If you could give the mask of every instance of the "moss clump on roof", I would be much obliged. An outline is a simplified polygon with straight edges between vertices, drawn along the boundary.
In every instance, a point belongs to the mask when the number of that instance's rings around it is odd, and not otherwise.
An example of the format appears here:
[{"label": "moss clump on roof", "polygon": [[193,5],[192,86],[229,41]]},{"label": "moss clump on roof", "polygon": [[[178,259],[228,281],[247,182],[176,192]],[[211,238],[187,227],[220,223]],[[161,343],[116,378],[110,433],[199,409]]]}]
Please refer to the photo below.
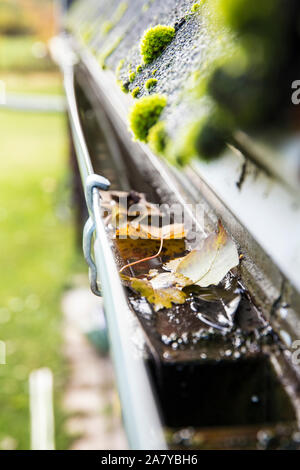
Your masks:
[{"label": "moss clump on roof", "polygon": [[118,23],[121,20],[128,8],[128,3],[124,1],[125,2],[121,2],[117,8],[114,14],[113,21],[114,19],[114,23]]},{"label": "moss clump on roof", "polygon": [[201,7],[200,3],[197,3],[193,4],[193,5],[191,9],[192,14],[193,13],[197,12],[200,8]]},{"label": "moss clump on roof", "polygon": [[140,87],[137,87],[133,89],[131,95],[132,93],[133,98],[136,98],[138,95],[140,91]]},{"label": "moss clump on roof", "polygon": [[146,81],[145,86],[146,90],[149,90],[156,86],[156,85],[158,81],[158,80],[154,78],[151,78]]},{"label": "moss clump on roof", "polygon": [[86,44],[91,40],[93,33],[93,25],[88,25],[82,30],[81,35],[82,41]]},{"label": "moss clump on roof", "polygon": [[174,139],[170,139],[164,151],[164,155],[171,164],[181,167],[189,163],[189,162],[196,154],[195,145],[195,141],[197,133],[198,127],[198,123],[192,122],[183,128],[179,130],[178,134]]},{"label": "moss clump on roof", "polygon": [[165,128],[165,123],[162,121],[160,121],[152,127],[149,132],[148,137],[148,142],[151,148],[155,153],[159,154],[163,153],[166,147],[167,141],[167,134]]},{"label": "moss clump on roof", "polygon": [[[260,3],[259,9],[254,0],[215,0],[221,29],[223,24],[226,29],[235,33],[233,54],[225,56],[212,70],[207,82],[207,93],[224,109],[233,115],[239,126],[245,129],[252,129],[265,125],[270,125],[278,115],[278,110],[288,106],[290,102],[290,94],[285,92],[289,87],[286,70],[293,70],[294,64],[294,49],[293,40],[290,34],[296,11],[292,8],[282,9],[284,2],[280,0],[266,0]],[[300,12],[298,4],[296,9]],[[300,3],[294,1],[295,5]]]},{"label": "moss clump on roof", "polygon": [[136,77],[136,73],[134,72],[130,72],[129,75],[129,80],[131,84],[135,79]]},{"label": "moss clump on roof", "polygon": [[129,82],[123,82],[119,81],[119,82],[121,89],[124,93],[128,93],[129,91]]},{"label": "moss clump on roof", "polygon": [[110,47],[110,48],[105,51],[99,55],[98,60],[99,63],[102,68],[105,69],[106,67],[106,61],[110,56],[116,49],[120,43],[123,39],[123,36],[119,36],[121,37],[118,37]]},{"label": "moss clump on roof", "polygon": [[178,135],[174,141],[168,140],[168,144],[164,153],[170,162],[178,166],[185,166],[193,157],[198,157],[203,160],[209,160],[218,157],[225,148],[226,144],[231,138],[234,121],[232,117],[211,102],[211,106],[200,119],[187,125]]},{"label": "moss clump on roof", "polygon": [[133,133],[135,138],[142,141],[146,142],[148,137],[149,130],[156,124],[163,110],[167,103],[167,99],[165,96],[156,94],[156,95],[147,96],[137,101],[135,105],[131,109],[129,115],[129,120],[130,128]]},{"label": "moss clump on roof", "polygon": [[116,78],[119,79],[121,70],[124,65],[125,61],[125,59],[121,59],[119,62],[115,72]]},{"label": "moss clump on roof", "polygon": [[107,35],[111,30],[113,28],[113,24],[112,22],[107,20],[107,21],[104,22],[101,27],[101,32],[103,35]]},{"label": "moss clump on roof", "polygon": [[[266,80],[267,74],[264,69],[264,64],[253,71],[245,61],[240,60],[239,63],[232,59],[229,59],[222,64],[216,67],[208,78],[207,83],[207,91],[214,100],[223,108],[230,112],[242,126],[250,126],[254,122],[258,123],[265,118],[266,112],[269,108],[266,104],[265,89],[262,85],[261,76]],[[271,82],[269,86],[273,91],[275,96],[275,87]],[[260,70],[260,75],[257,74],[257,70]]]},{"label": "moss clump on roof", "polygon": [[199,124],[195,134],[194,147],[198,156],[203,159],[209,159],[218,157],[225,148],[226,142],[230,139],[232,130],[230,123],[230,118],[226,116],[221,112],[217,112],[210,115]]},{"label": "moss clump on roof", "polygon": [[279,20],[278,13],[280,14],[282,3],[277,0],[264,0],[258,3],[252,0],[219,0],[217,6],[222,17],[229,26],[238,31],[245,32],[245,31],[258,33],[260,32],[264,34],[269,29],[278,30],[278,22],[273,20],[275,18]]},{"label": "moss clump on roof", "polygon": [[127,2],[121,2],[118,7],[114,12],[113,16],[110,20],[106,20],[102,25],[101,30],[101,32],[104,36],[108,34],[120,21],[124,15],[128,7],[128,6]]},{"label": "moss clump on roof", "polygon": [[141,64],[139,65],[138,65],[136,69],[136,73],[140,73],[142,71],[143,67]]},{"label": "moss clump on roof", "polygon": [[173,27],[162,25],[158,25],[154,27],[146,30],[141,40],[140,50],[143,60],[146,64],[150,63],[158,57],[172,40],[175,34],[175,30]]}]

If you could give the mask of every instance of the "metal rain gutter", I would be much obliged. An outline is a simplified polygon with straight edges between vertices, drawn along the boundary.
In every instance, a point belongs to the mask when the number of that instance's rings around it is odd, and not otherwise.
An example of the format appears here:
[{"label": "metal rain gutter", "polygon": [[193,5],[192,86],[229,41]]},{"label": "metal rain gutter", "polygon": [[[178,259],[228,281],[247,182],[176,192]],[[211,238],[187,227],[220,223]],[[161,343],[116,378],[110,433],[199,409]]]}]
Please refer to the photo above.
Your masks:
[{"label": "metal rain gutter", "polygon": [[[181,186],[185,178],[188,186],[195,176],[199,181],[203,180],[214,191],[217,196],[243,225],[274,263],[298,291],[300,290],[300,247],[299,243],[300,231],[300,226],[296,223],[300,215],[299,195],[290,190],[280,181],[273,176],[267,175],[236,149],[228,148],[222,157],[208,164],[199,160],[194,160],[181,175]],[[103,92],[106,101],[123,123],[131,102],[129,97],[110,85],[115,76],[109,71],[102,72],[96,59],[89,50],[79,47],[78,54],[92,76]],[[164,165],[149,149],[145,144],[137,143],[154,165],[160,172],[164,171]],[[244,161],[248,165],[243,185],[239,187]],[[171,180],[167,178],[166,180],[172,189],[178,194]],[[174,169],[170,169],[174,176]]]},{"label": "metal rain gutter", "polygon": [[[92,289],[99,296],[98,281],[100,279],[110,340],[123,416],[124,423],[130,447],[135,450],[144,449],[150,450],[155,449],[163,450],[167,448],[163,432],[161,421],[143,356],[133,341],[137,333],[137,321],[130,310],[117,269],[101,215],[99,187],[103,189],[108,189],[109,183],[106,179],[94,174],[93,169],[79,118],[74,87],[74,67],[77,58],[69,48],[66,41],[62,38],[55,38],[51,43],[51,50],[54,58],[60,66],[64,75],[64,85],[67,98],[70,123],[83,185],[85,190],[86,200],[90,216],[84,231],[84,251],[90,266]],[[95,235],[94,250],[94,257],[91,254],[93,231]]]}]

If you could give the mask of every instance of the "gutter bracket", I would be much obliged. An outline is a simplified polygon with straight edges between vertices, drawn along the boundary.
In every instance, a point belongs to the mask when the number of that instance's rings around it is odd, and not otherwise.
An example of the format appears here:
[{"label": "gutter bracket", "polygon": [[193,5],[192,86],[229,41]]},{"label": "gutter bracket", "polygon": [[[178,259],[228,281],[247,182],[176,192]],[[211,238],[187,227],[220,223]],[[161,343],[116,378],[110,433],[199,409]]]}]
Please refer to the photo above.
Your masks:
[{"label": "gutter bracket", "polygon": [[98,281],[97,268],[92,256],[92,250],[93,238],[95,230],[94,214],[93,207],[93,198],[94,190],[108,190],[110,186],[110,182],[105,178],[99,175],[95,174],[90,174],[86,179],[85,192],[87,205],[90,215],[84,227],[83,234],[83,251],[85,259],[89,267],[89,273],[90,287],[92,292],[97,296],[102,296],[101,292],[98,286]]}]

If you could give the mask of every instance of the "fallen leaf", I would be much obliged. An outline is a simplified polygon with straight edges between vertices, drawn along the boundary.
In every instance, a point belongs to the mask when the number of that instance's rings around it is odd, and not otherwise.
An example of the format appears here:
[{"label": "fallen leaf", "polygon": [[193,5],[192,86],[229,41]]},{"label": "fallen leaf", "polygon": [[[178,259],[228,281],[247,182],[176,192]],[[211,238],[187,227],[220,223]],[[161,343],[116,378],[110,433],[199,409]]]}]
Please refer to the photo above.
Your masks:
[{"label": "fallen leaf", "polygon": [[177,239],[181,239],[185,238],[186,234],[183,224],[176,224],[166,225],[162,227],[151,226],[144,224],[135,224],[130,222],[126,222],[128,223],[116,229],[115,235],[119,238],[143,239],[160,240],[162,237],[164,240]]},{"label": "fallen leaf", "polygon": [[[151,256],[158,251],[160,244],[160,239],[143,239],[133,240],[129,238],[123,239],[118,238],[114,238],[114,243],[119,253],[122,260],[126,263]],[[184,239],[176,239],[174,240],[164,240],[163,249],[163,256],[165,260],[171,259],[177,256],[182,256],[185,252],[185,244]],[[144,265],[144,271],[139,273],[141,274],[145,273],[148,267],[147,265],[146,269]]]},{"label": "fallen leaf", "polygon": [[[101,195],[101,206],[106,215],[106,223],[110,223],[115,229],[115,236],[119,238],[144,239],[159,240],[162,238],[165,240],[185,239],[186,233],[183,224],[167,224],[163,225],[163,215],[158,206],[147,201],[143,193],[118,191],[100,191]],[[157,226],[162,224],[162,227]]]},{"label": "fallen leaf", "polygon": [[177,268],[180,263],[184,258],[185,257],[178,257],[180,258],[173,259],[169,261],[163,265],[163,268],[167,271],[175,272]]},{"label": "fallen leaf", "polygon": [[130,278],[130,284],[131,288],[144,297],[152,304],[154,309],[156,312],[164,308],[172,308],[172,303],[179,304],[183,304],[186,299],[186,295],[183,291],[176,288],[176,287],[161,288],[155,289],[150,281],[136,278]]},{"label": "fallen leaf", "polygon": [[192,251],[185,257],[173,260],[165,265],[165,269],[169,269],[174,272],[181,274],[191,280],[193,284],[203,287],[207,287],[211,285],[218,285],[228,272],[231,269],[239,264],[239,258],[236,246],[225,230],[221,222],[219,222],[218,231],[208,236],[204,241],[201,249],[196,249]]},{"label": "fallen leaf", "polygon": [[156,289],[166,289],[170,287],[181,288],[191,285],[191,281],[187,278],[181,274],[177,273],[168,272],[164,273],[160,273],[153,276],[149,271],[151,278],[149,281],[153,288]]},{"label": "fallen leaf", "polygon": [[101,197],[101,206],[109,212],[114,212],[121,215],[132,217],[140,216],[140,220],[145,217],[152,216],[161,216],[162,214],[159,209],[158,205],[148,202],[145,197],[143,193],[120,191],[100,191]]}]

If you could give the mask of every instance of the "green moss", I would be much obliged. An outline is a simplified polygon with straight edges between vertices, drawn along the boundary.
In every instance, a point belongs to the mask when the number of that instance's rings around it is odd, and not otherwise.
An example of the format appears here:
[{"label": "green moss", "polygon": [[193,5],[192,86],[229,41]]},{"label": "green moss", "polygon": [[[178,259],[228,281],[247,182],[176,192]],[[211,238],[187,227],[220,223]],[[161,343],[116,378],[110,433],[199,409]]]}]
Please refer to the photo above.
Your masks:
[{"label": "green moss", "polygon": [[125,2],[121,2],[118,7],[114,14],[113,19],[114,23],[116,24],[121,20],[128,8],[128,3],[124,1]]},{"label": "green moss", "polygon": [[205,2],[207,0],[201,0],[196,3],[194,3],[191,9],[191,12],[194,13],[198,12],[202,6]]},{"label": "green moss", "polygon": [[[255,33],[264,32],[270,27],[276,29],[278,28],[277,20],[281,21],[278,15],[281,11],[281,3],[277,0],[266,0],[259,2],[259,8],[257,2],[250,0],[218,0],[217,8],[227,24],[234,29],[238,31],[251,31]],[[275,17],[277,21],[273,21]]]},{"label": "green moss", "polygon": [[125,62],[125,59],[121,59],[119,62],[115,72],[117,80],[118,78],[119,80],[121,70]]},{"label": "green moss", "polygon": [[138,95],[140,91],[140,87],[135,87],[137,88],[134,88],[131,94],[132,94],[133,98],[136,98]]},{"label": "green moss", "polygon": [[123,36],[119,36],[115,41],[110,47],[110,48],[105,51],[99,55],[98,59],[99,63],[104,70],[106,67],[106,61],[110,56],[116,49],[120,43],[123,39]]},{"label": "green moss", "polygon": [[[264,89],[261,85],[260,76],[253,74],[252,70],[247,67],[246,63],[244,67],[241,59],[238,64],[235,60],[230,59],[223,64],[216,67],[208,78],[207,83],[207,91],[217,103],[234,114],[242,125],[247,125],[259,117],[261,110],[261,106],[264,101],[263,97]],[[260,99],[256,99],[259,95]]]},{"label": "green moss", "polygon": [[195,3],[195,5],[194,3],[191,9],[192,14],[193,13],[197,12],[200,8],[200,4],[199,3]]},{"label": "green moss", "polygon": [[128,80],[127,82],[122,82],[121,80],[117,80],[117,83],[120,87],[122,92],[127,93],[125,94],[129,93],[129,84]]},{"label": "green moss", "polygon": [[226,119],[224,113],[221,112],[210,115],[200,123],[196,132],[194,144],[197,155],[203,159],[209,159],[218,157],[225,148],[226,143],[230,137],[232,130],[230,127],[230,118]]},{"label": "green moss", "polygon": [[136,73],[140,73],[142,71],[143,67],[141,64],[139,65],[138,65],[136,69]]},{"label": "green moss", "polygon": [[123,92],[124,93],[129,93],[129,90],[127,82],[123,83],[125,82],[122,82],[121,89]]},{"label": "green moss", "polygon": [[[181,130],[174,140],[169,140],[167,147],[164,153],[171,163],[181,167],[186,165],[193,158],[198,157],[203,160],[209,160],[218,157],[225,148],[227,142],[230,140],[234,126],[234,122],[231,115],[219,108],[211,101],[203,116],[196,121],[189,124]],[[202,106],[205,106],[204,101]]]},{"label": "green moss", "polygon": [[154,27],[146,30],[141,40],[140,49],[143,60],[146,64],[150,63],[158,57],[172,40],[175,34],[175,30],[173,27],[162,25],[158,25]]},{"label": "green moss", "polygon": [[198,123],[193,123],[188,125],[184,128],[179,130],[179,132],[175,139],[169,140],[169,141],[164,153],[166,158],[174,165],[181,167],[186,165],[196,154],[195,145],[195,140],[197,133]]},{"label": "green moss", "polygon": [[101,31],[103,35],[107,35],[119,22],[122,18],[126,11],[128,7],[127,2],[122,2],[115,11],[111,19],[106,21],[102,24]]},{"label": "green moss", "polygon": [[129,76],[129,80],[131,84],[135,79],[136,77],[136,73],[134,72],[130,72]]},{"label": "green moss", "polygon": [[129,91],[129,82],[122,82],[120,79],[120,73],[125,63],[125,59],[122,59],[120,60],[115,72],[117,81],[117,83],[120,87],[121,89],[124,93],[128,93]]},{"label": "green moss", "polygon": [[160,154],[165,150],[167,142],[167,134],[165,128],[165,123],[162,121],[160,121],[152,127],[149,132],[148,137],[148,141],[151,148],[155,153]]},{"label": "green moss", "polygon": [[154,76],[156,74],[157,70],[158,69],[156,69],[152,71],[152,75]]},{"label": "green moss", "polygon": [[113,25],[111,21],[106,21],[102,24],[101,28],[101,32],[103,35],[107,35],[110,32],[113,27]]},{"label": "green moss", "polygon": [[293,45],[290,41],[290,28],[294,14],[283,8],[284,1],[278,0],[266,0],[260,3],[259,8],[254,0],[214,0],[220,18],[220,25],[222,29],[222,22],[227,30],[235,32],[234,46],[230,55],[227,52],[222,61],[211,70],[207,83],[207,92],[213,97],[216,102],[234,116],[240,127],[247,128],[257,128],[274,120],[284,101],[288,104],[289,96],[281,92],[288,89],[286,70],[294,66]]},{"label": "green moss", "polygon": [[156,86],[156,85],[158,81],[158,80],[154,78],[151,78],[147,80],[145,84],[145,88],[148,90],[149,90]]},{"label": "green moss", "polygon": [[135,105],[131,108],[129,116],[129,121],[130,127],[136,139],[143,141],[147,141],[149,131],[157,122],[163,110],[167,103],[167,100],[165,96],[156,94],[157,95],[147,96],[137,101]]},{"label": "green moss", "polygon": [[86,28],[85,27],[81,33],[81,35],[82,41],[86,44],[90,41],[93,33],[93,25],[88,25]]}]

